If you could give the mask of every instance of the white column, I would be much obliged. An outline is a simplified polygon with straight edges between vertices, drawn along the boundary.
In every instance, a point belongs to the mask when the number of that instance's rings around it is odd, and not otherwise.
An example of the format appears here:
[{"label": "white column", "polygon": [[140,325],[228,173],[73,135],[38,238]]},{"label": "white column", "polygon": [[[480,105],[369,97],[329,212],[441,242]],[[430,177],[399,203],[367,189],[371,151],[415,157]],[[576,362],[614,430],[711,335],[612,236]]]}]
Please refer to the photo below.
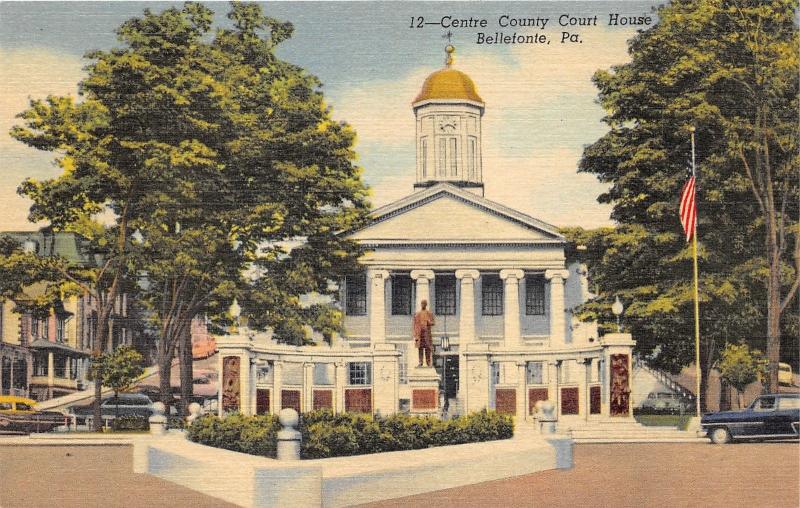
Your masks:
[{"label": "white column", "polygon": [[504,292],[504,338],[506,347],[513,347],[521,345],[522,341],[521,337],[520,314],[519,289],[519,280],[524,277],[524,271],[517,269],[505,269],[500,271],[500,278],[505,281]]},{"label": "white column", "polygon": [[414,312],[420,310],[421,306],[421,301],[424,300],[428,301],[428,307],[430,310],[433,306],[430,300],[430,291],[429,289],[430,281],[434,279],[434,272],[431,270],[412,270],[410,273],[411,278],[416,281],[416,295]]},{"label": "white column", "polygon": [[313,407],[313,374],[314,364],[309,362],[303,363],[303,386],[301,407],[304,412],[312,411]]},{"label": "white column", "polygon": [[385,283],[389,276],[388,270],[371,269],[367,271],[370,282],[370,301],[369,312],[370,334],[370,343],[373,347],[376,344],[385,342],[386,330],[385,288]]},{"label": "white column", "polygon": [[556,405],[555,415],[560,415],[560,396],[558,384],[558,361],[548,361],[548,399]]},{"label": "white column", "polygon": [[583,359],[578,359],[578,363],[582,366],[582,373],[579,385],[579,413],[581,413],[585,420],[588,420],[590,412],[589,381],[591,360]]},{"label": "white column", "polygon": [[528,420],[529,414],[526,402],[527,401],[526,372],[527,361],[518,361],[516,364],[518,368],[517,391],[516,395],[517,417],[521,420]]},{"label": "white column", "polygon": [[545,273],[545,278],[550,281],[550,342],[551,348],[556,349],[565,347],[565,338],[566,332],[564,296],[564,281],[569,275],[569,270],[547,270]]},{"label": "white column", "polygon": [[282,376],[283,365],[281,360],[277,359],[274,361],[273,378],[273,387],[270,399],[270,403],[271,407],[270,410],[272,414],[277,414],[281,409]]},{"label": "white column", "polygon": [[[54,355],[52,351],[48,351],[48,385],[51,390],[54,383]],[[12,382],[13,385],[13,379]]]},{"label": "white column", "polygon": [[475,338],[475,307],[474,282],[479,276],[478,270],[455,270],[455,277],[460,280],[460,305],[459,328],[459,347],[464,351],[467,344],[474,342]]},{"label": "white column", "polygon": [[458,397],[465,411],[466,407],[468,367],[466,353],[469,345],[475,342],[476,337],[475,314],[475,293],[474,284],[480,275],[478,270],[467,270],[464,269],[455,271],[456,278],[460,280],[460,304],[459,327],[459,390]]},{"label": "white column", "polygon": [[343,413],[345,409],[344,398],[344,390],[346,382],[346,371],[347,363],[342,361],[335,363],[335,375],[334,398],[334,407],[336,413]]}]

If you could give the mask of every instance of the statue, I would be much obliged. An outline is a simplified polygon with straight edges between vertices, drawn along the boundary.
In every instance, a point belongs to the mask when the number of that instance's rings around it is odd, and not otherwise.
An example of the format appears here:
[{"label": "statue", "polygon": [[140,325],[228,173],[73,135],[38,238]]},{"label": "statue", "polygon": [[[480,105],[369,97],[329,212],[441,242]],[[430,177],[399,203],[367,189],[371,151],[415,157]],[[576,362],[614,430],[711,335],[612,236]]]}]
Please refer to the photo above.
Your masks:
[{"label": "statue", "polygon": [[432,347],[433,349],[431,329],[434,324],[434,316],[427,308],[427,300],[421,300],[421,310],[416,313],[413,318],[413,333],[415,341],[415,345],[418,349],[419,357],[419,362],[418,367],[423,367],[423,355],[428,367],[432,367]]}]

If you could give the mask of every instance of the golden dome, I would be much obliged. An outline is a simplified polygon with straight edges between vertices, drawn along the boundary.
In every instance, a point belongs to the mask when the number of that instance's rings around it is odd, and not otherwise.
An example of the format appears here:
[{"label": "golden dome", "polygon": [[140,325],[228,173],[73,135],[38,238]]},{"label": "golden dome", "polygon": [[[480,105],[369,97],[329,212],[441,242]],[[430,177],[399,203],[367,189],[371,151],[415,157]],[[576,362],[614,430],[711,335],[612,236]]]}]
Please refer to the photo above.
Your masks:
[{"label": "golden dome", "polygon": [[427,77],[418,96],[414,99],[413,103],[417,103],[422,101],[440,99],[456,99],[467,100],[482,103],[484,102],[478,94],[474,83],[470,77],[462,72],[451,68],[453,60],[452,55],[454,51],[453,45],[446,48],[447,56],[446,67],[434,72]]}]

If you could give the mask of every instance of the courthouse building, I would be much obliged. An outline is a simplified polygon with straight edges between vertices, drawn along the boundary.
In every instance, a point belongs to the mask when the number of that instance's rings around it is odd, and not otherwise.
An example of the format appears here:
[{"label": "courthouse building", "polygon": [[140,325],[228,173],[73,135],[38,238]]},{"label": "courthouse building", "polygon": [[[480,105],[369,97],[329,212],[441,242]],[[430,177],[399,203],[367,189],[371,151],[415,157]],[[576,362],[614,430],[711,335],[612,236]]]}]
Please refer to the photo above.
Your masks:
[{"label": "courthouse building", "polygon": [[[598,335],[596,324],[579,322],[571,312],[589,297],[585,268],[565,258],[565,240],[556,227],[496,202],[484,195],[483,173],[493,170],[482,163],[482,118],[486,106],[469,76],[452,67],[452,47],[448,47],[447,66],[429,75],[412,104],[416,125],[416,149],[415,185],[408,196],[374,211],[367,226],[347,234],[368,249],[360,261],[364,271],[348,275],[341,286],[341,303],[345,314],[343,335],[330,346],[295,347],[277,344],[263,335],[245,333],[219,338],[222,383],[220,411],[238,410],[251,414],[291,407],[303,411],[327,406],[337,411],[397,412],[462,414],[488,408],[529,420],[539,400],[554,401],[560,419],[588,420],[630,419],[631,337],[626,334]],[[411,329],[412,316],[427,299],[436,321],[433,331],[435,369],[419,367]]]}]

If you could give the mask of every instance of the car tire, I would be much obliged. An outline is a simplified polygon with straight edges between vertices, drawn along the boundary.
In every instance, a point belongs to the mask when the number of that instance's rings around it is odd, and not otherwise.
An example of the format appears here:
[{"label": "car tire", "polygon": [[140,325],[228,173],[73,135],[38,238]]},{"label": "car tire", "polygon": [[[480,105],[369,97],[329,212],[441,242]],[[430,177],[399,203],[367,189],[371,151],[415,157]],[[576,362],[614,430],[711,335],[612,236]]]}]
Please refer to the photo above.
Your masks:
[{"label": "car tire", "polygon": [[712,443],[717,444],[724,444],[729,443],[731,439],[731,435],[727,428],[723,427],[718,427],[711,430],[709,435]]}]

